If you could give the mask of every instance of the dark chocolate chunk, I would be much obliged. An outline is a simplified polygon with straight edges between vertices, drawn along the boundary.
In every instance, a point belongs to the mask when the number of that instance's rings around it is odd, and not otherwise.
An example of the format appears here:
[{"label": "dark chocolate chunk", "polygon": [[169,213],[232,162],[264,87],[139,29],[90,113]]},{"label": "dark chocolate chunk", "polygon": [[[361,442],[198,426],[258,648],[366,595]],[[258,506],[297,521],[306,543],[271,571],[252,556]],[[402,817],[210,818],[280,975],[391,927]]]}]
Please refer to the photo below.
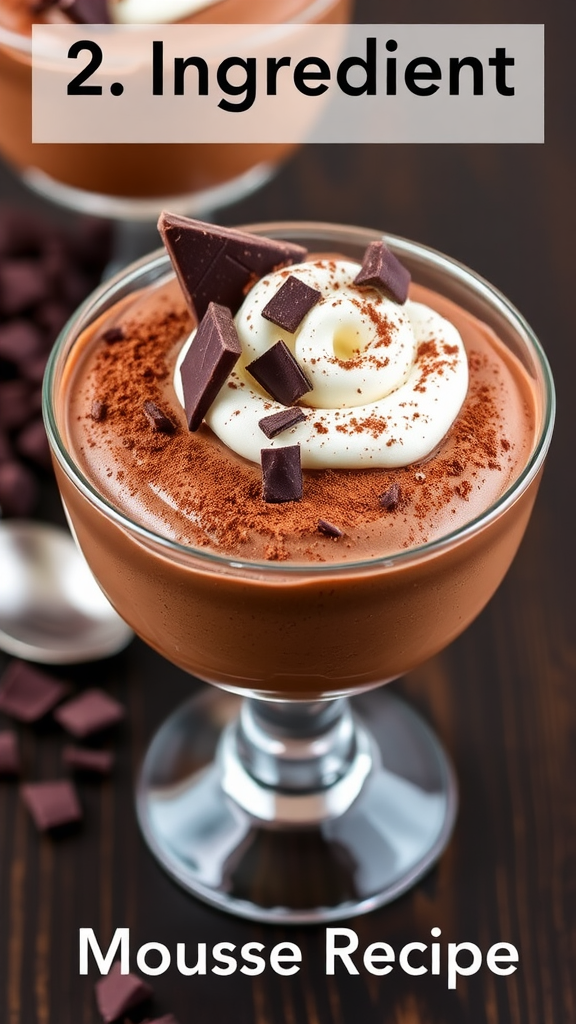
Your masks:
[{"label": "dark chocolate chunk", "polygon": [[116,961],[113,965],[108,975],[95,983],[95,993],[97,1006],[105,1024],[111,1024],[128,1011],[138,1006],[153,996],[153,989],[141,979],[131,973],[121,974],[120,962]]},{"label": "dark chocolate chunk", "polygon": [[50,291],[49,284],[39,262],[31,259],[20,259],[16,260],[6,260],[0,263],[0,307],[5,316],[9,317],[18,315],[49,297]]},{"label": "dark chocolate chunk", "polygon": [[198,327],[196,334],[182,363],[180,368],[186,414],[190,431],[198,430],[204,417],[237,361],[241,353],[241,346],[230,310],[226,307],[210,302],[206,312]]},{"label": "dark chocolate chunk", "polygon": [[28,361],[33,359],[43,352],[42,334],[34,324],[20,318],[4,324],[0,328],[0,357],[18,366],[24,366]]},{"label": "dark chocolate chunk", "polygon": [[326,536],[333,538],[338,538],[343,536],[343,531],[336,526],[323,519],[319,519],[317,528],[319,532]]},{"label": "dark chocolate chunk", "polygon": [[409,272],[385,244],[381,241],[376,241],[369,244],[365,252],[361,269],[354,280],[355,285],[369,285],[383,292],[401,305],[406,302],[411,276]]},{"label": "dark chocolate chunk", "polygon": [[295,445],[277,448],[261,449],[263,500],[269,503],[282,503],[302,500],[303,482],[301,465],[300,446]]},{"label": "dark chocolate chunk", "polygon": [[171,419],[152,401],[144,401],[144,413],[151,427],[156,431],[160,433],[173,434],[176,429],[175,425]]},{"label": "dark chocolate chunk", "polygon": [[107,415],[107,407],[106,403],[96,399],[92,401],[90,414],[92,419],[97,422],[103,421]]},{"label": "dark chocolate chunk", "polygon": [[68,701],[55,711],[54,716],[59,723],[69,732],[76,737],[83,738],[95,732],[108,728],[122,720],[125,716],[125,710],[122,705],[102,690],[97,688],[93,688],[85,691],[79,696]]},{"label": "dark chocolate chunk", "polygon": [[268,438],[272,438],[303,421],[306,419],[306,415],[302,409],[298,407],[292,407],[264,417],[258,421],[259,427]]},{"label": "dark chocolate chunk", "polygon": [[66,694],[69,688],[63,683],[58,681],[21,661],[12,661],[5,671],[0,682],[0,710],[11,717],[27,723],[33,722],[41,718],[57,704]]},{"label": "dark chocolate chunk", "polygon": [[18,745],[17,734],[11,730],[0,731],[0,776],[11,776],[20,774],[20,759]]},{"label": "dark chocolate chunk", "polygon": [[103,332],[102,339],[108,344],[113,344],[125,339],[125,334],[123,328],[119,326],[112,327]]},{"label": "dark chocolate chunk", "polygon": [[7,431],[16,430],[25,424],[30,416],[30,397],[31,389],[27,382],[20,380],[11,380],[0,383],[0,426]]},{"label": "dark chocolate chunk", "polygon": [[75,788],[69,780],[55,780],[23,785],[21,789],[21,795],[32,816],[38,830],[44,831],[81,821],[82,811]]},{"label": "dark chocolate chunk", "polygon": [[306,255],[306,250],[298,245],[256,236],[235,230],[218,227],[199,221],[164,212],[160,216],[158,227],[191,310],[201,320],[211,301],[228,307],[233,313],[237,312],[251,283],[276,268],[302,261]]},{"label": "dark chocolate chunk", "polygon": [[28,468],[13,459],[0,464],[0,510],[4,516],[25,517],[32,512],[38,499],[38,486],[34,477]]},{"label": "dark chocolate chunk", "polygon": [[66,745],[63,750],[62,754],[64,763],[69,767],[79,772],[84,772],[102,775],[110,774],[114,761],[114,756],[112,752],[107,750],[99,750],[79,747],[71,745]]},{"label": "dark chocolate chunk", "polygon": [[305,375],[301,368],[284,341],[280,340],[255,360],[246,366],[246,369],[267,392],[277,401],[287,406],[291,406],[303,395],[312,389],[312,385]]},{"label": "dark chocolate chunk", "polygon": [[306,315],[321,298],[321,292],[313,288],[294,276],[290,275],[262,311],[261,316],[290,333],[294,333]]},{"label": "dark chocolate chunk", "polygon": [[60,5],[67,15],[75,22],[79,24],[107,24],[111,23],[111,18],[109,9],[108,0],[70,0],[60,0]]},{"label": "dark chocolate chunk", "polygon": [[395,482],[384,492],[379,497],[379,504],[387,511],[394,511],[397,509],[401,499],[401,490],[399,484]]},{"label": "dark chocolate chunk", "polygon": [[28,459],[42,468],[47,470],[51,468],[51,460],[50,449],[42,419],[35,419],[20,432],[16,440],[16,449],[20,455]]}]

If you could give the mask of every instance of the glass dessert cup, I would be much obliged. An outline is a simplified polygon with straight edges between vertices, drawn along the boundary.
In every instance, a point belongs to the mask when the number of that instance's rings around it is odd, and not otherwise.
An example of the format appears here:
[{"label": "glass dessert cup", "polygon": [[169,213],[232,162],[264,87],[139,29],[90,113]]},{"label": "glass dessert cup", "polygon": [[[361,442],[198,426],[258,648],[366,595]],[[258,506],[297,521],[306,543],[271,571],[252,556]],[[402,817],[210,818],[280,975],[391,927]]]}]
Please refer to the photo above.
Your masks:
[{"label": "glass dessert cup", "polygon": [[[0,25],[0,96],[3,114],[0,124],[0,152],[18,172],[29,187],[51,201],[85,214],[101,216],[132,224],[131,242],[122,241],[132,260],[153,245],[155,236],[144,228],[154,226],[161,208],[205,218],[214,211],[245,197],[265,184],[294,149],[294,145],[282,142],[262,144],[36,144],[32,142],[31,95],[32,38],[23,32],[11,31]],[[208,23],[228,17],[231,23],[284,22],[288,24],[347,23],[350,16],[351,0],[289,0],[272,8],[268,3],[244,3],[240,0],[220,0],[195,16],[194,21]],[[138,236],[134,222],[143,223]]]},{"label": "glass dessert cup", "polygon": [[[208,902],[246,918],[285,923],[335,920],[374,909],[406,891],[436,861],[449,839],[457,807],[456,782],[448,759],[430,728],[401,700],[375,688],[400,676],[444,648],[472,622],[498,587],[518,548],[530,516],[552,430],[554,411],[553,385],[546,358],[527,324],[503,296],[465,267],[415,243],[387,236],[386,241],[419,283],[436,290],[488,324],[525,369],[533,392],[536,424],[534,444],[522,472],[501,496],[475,519],[434,541],[384,557],[338,563],[251,562],[185,546],[151,532],[110,504],[76,464],[65,438],[63,405],[65,368],[84,329],[126,295],[171,275],[167,256],[153,253],[95,292],[68,324],[54,350],[44,382],[45,418],[62,498],[79,544],[109,601],[146,642],[183,669],[218,688],[191,699],[160,727],[145,757],[136,797],[143,836],[159,862],[184,888]],[[367,244],[381,237],[377,232],[331,225],[290,223],[253,226],[247,230],[305,245],[312,252],[338,253],[360,261]]]}]

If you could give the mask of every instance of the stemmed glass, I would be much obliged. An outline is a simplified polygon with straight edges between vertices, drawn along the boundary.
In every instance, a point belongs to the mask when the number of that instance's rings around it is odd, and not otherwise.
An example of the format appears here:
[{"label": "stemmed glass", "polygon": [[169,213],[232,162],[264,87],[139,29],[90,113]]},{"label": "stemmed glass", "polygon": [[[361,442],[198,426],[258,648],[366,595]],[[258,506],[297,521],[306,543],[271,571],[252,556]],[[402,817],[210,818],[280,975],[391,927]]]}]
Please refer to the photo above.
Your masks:
[{"label": "stemmed glass", "polygon": [[[258,563],[184,546],[157,534],[109,503],[72,457],[66,434],[64,380],[84,330],[125,295],[162,281],[172,273],[165,253],[153,253],[101,288],[79,310],[58,341],[45,378],[45,418],[63,502],[81,548],[107,597],[138,634],[175,664],[215,686],[186,702],[157,730],[143,764],[136,796],[140,823],[146,842],[163,867],[186,889],[210,903],[246,918],[279,922],[320,922],[365,912],[396,897],[422,876],[445,848],[454,822],[457,802],[456,781],[448,759],[435,735],[413,710],[388,691],[375,690],[441,650],[473,620],[497,588],[512,561],[529,519],[552,430],[554,411],[553,385],[547,361],[534,334],[512,305],[483,279],[445,256],[404,239],[387,237],[388,244],[409,268],[414,280],[447,296],[489,326],[528,374],[536,408],[536,441],[522,473],[496,501],[472,521],[437,540],[384,557],[339,564]],[[358,260],[377,232],[334,225],[288,223],[256,226],[247,230],[304,244],[310,251],[338,253]]]}]

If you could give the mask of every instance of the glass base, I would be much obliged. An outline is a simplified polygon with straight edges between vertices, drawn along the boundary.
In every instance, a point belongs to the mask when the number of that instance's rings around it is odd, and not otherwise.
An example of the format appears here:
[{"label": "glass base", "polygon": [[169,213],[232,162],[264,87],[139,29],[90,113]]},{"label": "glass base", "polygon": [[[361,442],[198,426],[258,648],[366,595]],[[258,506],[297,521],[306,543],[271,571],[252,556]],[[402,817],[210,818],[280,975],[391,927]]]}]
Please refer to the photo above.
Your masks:
[{"label": "glass base", "polygon": [[166,720],[153,739],[143,765],[137,793],[138,816],[146,842],[165,870],[185,889],[210,904],[241,917],[271,923],[320,923],[350,917],[386,904],[414,885],[438,859],[449,839],[457,810],[457,787],[452,767],[437,738],[422,719],[388,689],[373,691],[353,699],[351,706],[358,740],[355,753],[344,776],[317,791],[296,793],[257,782],[234,755],[233,742],[242,700],[213,688],[188,701]]}]

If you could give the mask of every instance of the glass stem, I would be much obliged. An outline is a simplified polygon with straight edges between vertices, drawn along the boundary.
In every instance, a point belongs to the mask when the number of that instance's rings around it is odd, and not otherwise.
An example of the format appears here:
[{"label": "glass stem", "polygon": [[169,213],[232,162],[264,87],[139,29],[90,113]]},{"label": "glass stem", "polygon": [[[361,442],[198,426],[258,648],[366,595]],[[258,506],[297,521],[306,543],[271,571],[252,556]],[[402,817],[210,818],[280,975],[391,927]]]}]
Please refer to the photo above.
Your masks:
[{"label": "glass stem", "polygon": [[289,793],[316,792],[331,786],[346,774],[356,756],[357,742],[355,723],[347,698],[339,698],[329,701],[305,702],[273,702],[251,699],[245,699],[236,727],[235,742],[237,755],[244,768],[259,784]]}]

